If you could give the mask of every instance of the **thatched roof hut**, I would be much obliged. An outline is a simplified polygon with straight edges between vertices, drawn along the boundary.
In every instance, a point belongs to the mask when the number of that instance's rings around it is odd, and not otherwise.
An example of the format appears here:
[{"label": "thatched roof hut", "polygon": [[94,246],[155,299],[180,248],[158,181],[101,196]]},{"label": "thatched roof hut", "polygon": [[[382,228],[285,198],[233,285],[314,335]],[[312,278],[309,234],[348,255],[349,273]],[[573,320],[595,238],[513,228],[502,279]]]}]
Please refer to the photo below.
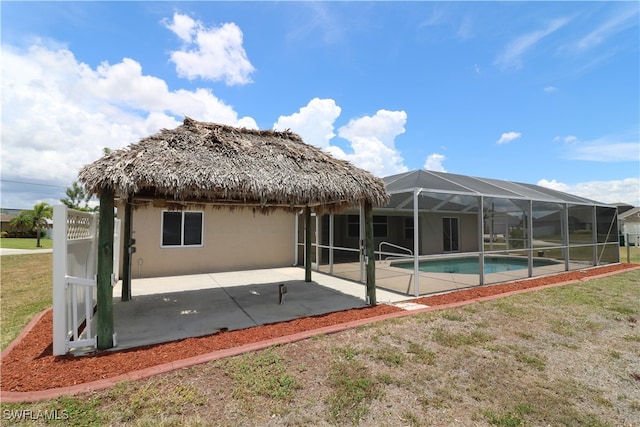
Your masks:
[{"label": "thatched roof hut", "polygon": [[[122,301],[131,299],[131,258],[134,242],[131,225],[133,204],[152,202],[154,206],[171,209],[181,209],[190,205],[210,204],[220,207],[251,207],[266,212],[277,209],[296,211],[304,207],[305,234],[304,249],[305,282],[311,282],[311,212],[335,212],[351,206],[361,205],[363,209],[367,259],[374,259],[372,207],[388,204],[389,197],[383,181],[345,161],[336,159],[319,149],[304,143],[300,136],[288,131],[283,132],[240,129],[220,124],[199,122],[186,117],[182,125],[172,130],[163,130],[123,149],[113,151],[81,169],[79,177],[89,194],[100,196],[99,248],[97,270],[98,349],[110,349],[114,344],[112,299],[113,275],[114,197],[124,201]],[[375,262],[367,263],[367,302],[375,306]]]},{"label": "thatched roof hut", "polygon": [[289,131],[284,132],[242,129],[220,124],[201,122],[185,118],[183,125],[171,130],[163,130],[123,149],[113,151],[79,171],[79,178],[91,194],[99,195],[105,190],[111,190],[115,196],[122,199],[146,197],[174,202],[210,203],[233,206],[251,206],[267,209],[281,208],[290,209],[309,206],[318,211],[333,211],[367,202],[374,206],[384,206],[389,200],[383,181],[345,161],[336,159],[316,147],[304,143],[300,136]]}]

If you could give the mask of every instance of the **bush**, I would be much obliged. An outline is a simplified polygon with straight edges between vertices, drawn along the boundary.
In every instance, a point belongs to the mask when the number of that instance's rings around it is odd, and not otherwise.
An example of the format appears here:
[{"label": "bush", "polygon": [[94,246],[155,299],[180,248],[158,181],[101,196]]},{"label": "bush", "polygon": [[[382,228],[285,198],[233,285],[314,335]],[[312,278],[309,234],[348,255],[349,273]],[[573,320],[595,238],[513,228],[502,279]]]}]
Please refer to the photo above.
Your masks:
[{"label": "bush", "polygon": [[8,232],[2,232],[7,234],[5,236],[4,233],[2,237],[13,238],[36,238],[37,236],[37,232],[35,231],[20,231],[12,230]]},{"label": "bush", "polygon": [[8,232],[7,231],[3,231],[1,232],[0,233],[0,238],[6,238],[8,236]]}]

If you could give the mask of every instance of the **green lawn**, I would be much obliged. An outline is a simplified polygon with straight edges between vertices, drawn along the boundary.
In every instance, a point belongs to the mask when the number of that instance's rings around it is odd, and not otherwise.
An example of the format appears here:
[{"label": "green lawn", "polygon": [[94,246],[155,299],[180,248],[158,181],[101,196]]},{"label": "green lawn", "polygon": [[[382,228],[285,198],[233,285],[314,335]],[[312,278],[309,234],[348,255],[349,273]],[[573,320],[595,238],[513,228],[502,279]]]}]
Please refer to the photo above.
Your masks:
[{"label": "green lawn", "polygon": [[[640,264],[640,246],[630,246],[629,248],[625,247],[620,247],[620,262],[628,262]],[[629,251],[630,261],[627,260],[627,249]]]},{"label": "green lawn", "polygon": [[52,305],[52,253],[36,253],[21,255],[5,255],[0,258],[0,280],[2,285],[0,289],[0,328],[1,334],[0,349],[4,350],[32,318],[36,314]]},{"label": "green lawn", "polygon": [[2,238],[0,241],[0,247],[5,248],[18,249],[52,249],[53,244],[51,239],[41,239],[41,247],[39,248],[36,245],[36,238]]}]

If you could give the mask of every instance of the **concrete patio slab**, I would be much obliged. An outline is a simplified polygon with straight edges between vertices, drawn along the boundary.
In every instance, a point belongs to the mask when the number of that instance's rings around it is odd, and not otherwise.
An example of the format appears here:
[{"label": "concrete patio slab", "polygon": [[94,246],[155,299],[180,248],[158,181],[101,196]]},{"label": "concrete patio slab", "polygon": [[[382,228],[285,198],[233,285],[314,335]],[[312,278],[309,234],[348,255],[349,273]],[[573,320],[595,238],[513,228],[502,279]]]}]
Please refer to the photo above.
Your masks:
[{"label": "concrete patio slab", "polygon": [[[224,330],[234,330],[366,306],[364,285],[313,271],[312,282],[304,282],[304,269],[297,267],[155,278],[136,279],[132,280],[132,300],[121,302],[121,281],[114,288],[114,329],[117,334],[117,350],[211,334]],[[408,300],[407,296],[378,289],[377,293],[378,303],[391,303]],[[284,304],[279,304],[279,286],[284,285],[288,293],[284,294]]]}]

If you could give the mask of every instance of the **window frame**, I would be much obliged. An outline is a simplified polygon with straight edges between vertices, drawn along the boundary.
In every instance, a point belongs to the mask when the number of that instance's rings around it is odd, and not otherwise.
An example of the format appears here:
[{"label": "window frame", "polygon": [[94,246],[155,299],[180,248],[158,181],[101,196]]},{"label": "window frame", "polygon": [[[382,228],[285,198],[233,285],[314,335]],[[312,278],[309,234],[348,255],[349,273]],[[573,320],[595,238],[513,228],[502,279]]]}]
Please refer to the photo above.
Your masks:
[{"label": "window frame", "polygon": [[[204,217],[204,211],[188,210],[179,211],[173,210],[162,210],[161,215],[160,240],[160,246],[162,249],[181,248],[200,248],[204,247],[205,224]],[[181,213],[180,228],[180,244],[164,244],[165,224],[165,213]],[[200,244],[185,244],[185,232],[186,224],[185,220],[186,214],[200,214]]]},{"label": "window frame", "polygon": [[[387,238],[389,235],[389,225],[388,216],[384,215],[374,215],[373,218],[374,238]],[[359,215],[347,215],[347,238],[360,238],[360,219]],[[379,231],[381,227],[384,227],[384,234],[376,233],[376,229]],[[358,232],[355,236],[353,232],[357,225]]]}]

